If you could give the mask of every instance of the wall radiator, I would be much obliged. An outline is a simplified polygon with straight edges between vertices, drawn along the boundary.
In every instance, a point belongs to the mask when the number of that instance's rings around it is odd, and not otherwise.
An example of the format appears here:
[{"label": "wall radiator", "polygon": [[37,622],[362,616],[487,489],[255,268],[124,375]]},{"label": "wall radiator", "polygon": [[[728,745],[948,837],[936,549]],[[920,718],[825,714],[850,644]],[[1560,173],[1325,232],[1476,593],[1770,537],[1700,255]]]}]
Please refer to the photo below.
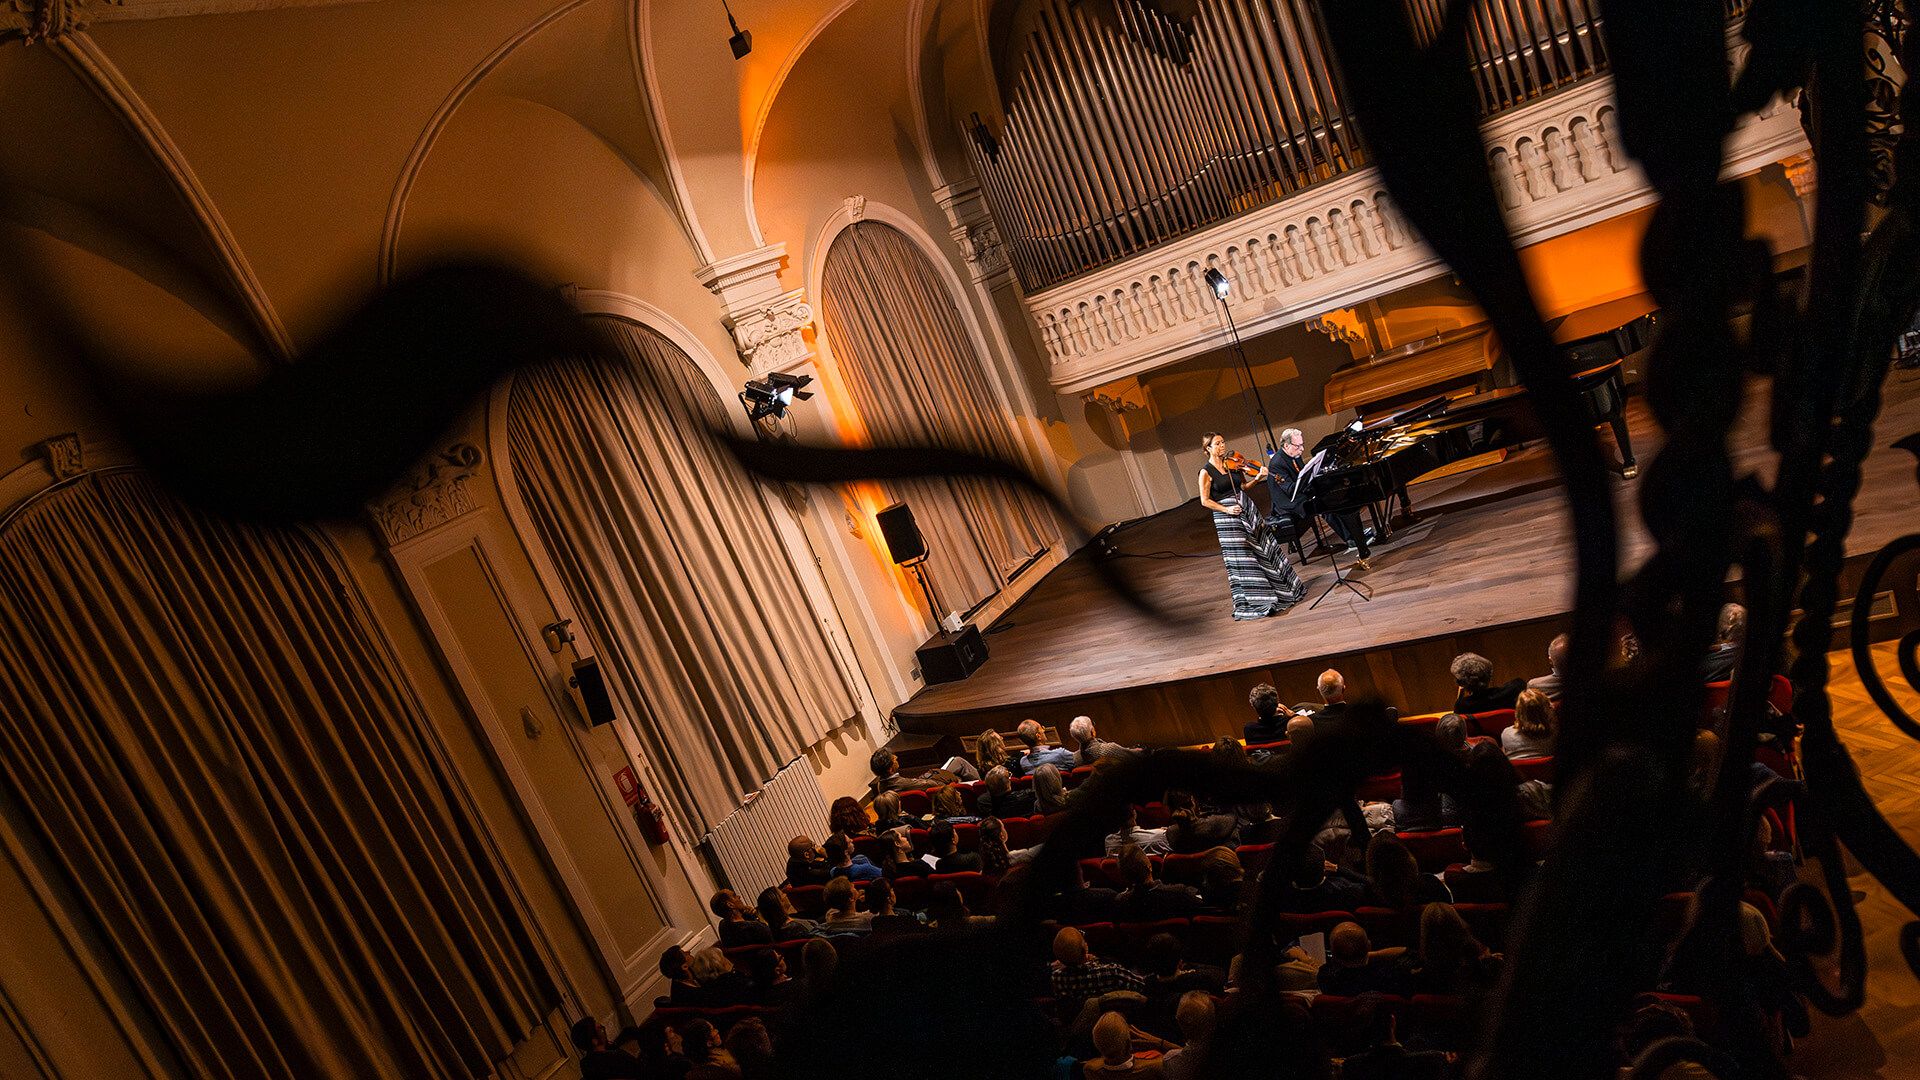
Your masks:
[{"label": "wall radiator", "polygon": [[830,809],[808,763],[803,757],[788,764],[742,806],[714,827],[702,840],[702,847],[717,879],[751,904],[761,890],[785,879],[787,842],[798,834],[823,841]]}]

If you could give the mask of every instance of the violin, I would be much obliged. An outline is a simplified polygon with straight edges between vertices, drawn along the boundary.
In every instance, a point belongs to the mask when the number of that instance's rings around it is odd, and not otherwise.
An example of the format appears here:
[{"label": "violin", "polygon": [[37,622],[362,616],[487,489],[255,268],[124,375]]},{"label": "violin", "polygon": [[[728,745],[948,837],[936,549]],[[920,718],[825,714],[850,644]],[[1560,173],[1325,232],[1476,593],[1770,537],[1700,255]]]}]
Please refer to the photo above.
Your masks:
[{"label": "violin", "polygon": [[1221,455],[1221,463],[1229,468],[1245,472],[1251,476],[1256,476],[1263,470],[1264,466],[1234,451],[1227,451]]}]

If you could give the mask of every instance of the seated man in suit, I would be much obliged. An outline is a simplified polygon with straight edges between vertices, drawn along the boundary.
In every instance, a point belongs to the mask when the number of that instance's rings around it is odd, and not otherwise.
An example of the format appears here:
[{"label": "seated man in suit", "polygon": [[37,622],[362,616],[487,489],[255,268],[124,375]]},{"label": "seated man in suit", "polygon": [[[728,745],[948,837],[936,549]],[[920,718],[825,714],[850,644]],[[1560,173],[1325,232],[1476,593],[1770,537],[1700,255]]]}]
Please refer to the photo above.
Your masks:
[{"label": "seated man in suit", "polygon": [[1555,637],[1548,647],[1547,654],[1550,670],[1548,674],[1529,680],[1526,688],[1542,691],[1551,700],[1556,702],[1563,696],[1565,675],[1568,669],[1568,658],[1570,654],[1570,635],[1564,633]]},{"label": "seated man in suit", "polygon": [[[1276,519],[1284,516],[1293,520],[1300,531],[1309,529],[1306,505],[1308,498],[1307,485],[1299,480],[1308,463],[1303,433],[1298,428],[1288,428],[1281,433],[1279,446],[1268,459],[1269,519]],[[1355,565],[1362,570],[1370,569],[1368,562],[1370,551],[1366,530],[1356,512],[1326,515],[1336,533],[1345,543],[1341,546],[1354,546],[1358,556]]]}]

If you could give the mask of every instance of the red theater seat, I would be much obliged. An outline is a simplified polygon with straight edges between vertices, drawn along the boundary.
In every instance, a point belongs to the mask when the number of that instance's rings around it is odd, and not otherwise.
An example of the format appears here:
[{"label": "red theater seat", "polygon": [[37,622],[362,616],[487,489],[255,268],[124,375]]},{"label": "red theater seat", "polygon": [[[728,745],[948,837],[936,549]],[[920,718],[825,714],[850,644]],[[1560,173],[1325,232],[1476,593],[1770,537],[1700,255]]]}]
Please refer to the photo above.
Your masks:
[{"label": "red theater seat", "polygon": [[802,917],[818,919],[824,912],[823,885],[807,885],[805,886],[789,886],[784,889],[796,913]]},{"label": "red theater seat", "polygon": [[1524,823],[1523,830],[1524,839],[1529,856],[1536,860],[1545,858],[1552,844],[1553,832],[1553,823],[1547,819]]},{"label": "red theater seat", "polygon": [[975,914],[989,914],[995,880],[981,873],[968,871],[959,873],[928,875],[927,881],[930,891],[942,883],[952,883],[965,899],[970,911]]},{"label": "red theater seat", "polygon": [[1344,911],[1328,911],[1308,914],[1281,913],[1277,916],[1276,937],[1284,941],[1315,933],[1329,933],[1339,923],[1353,920],[1352,913]]},{"label": "red theater seat", "polygon": [[877,865],[885,862],[892,845],[887,838],[875,836],[861,836],[853,838],[854,850],[859,854],[866,856],[869,861]]},{"label": "red theater seat", "polygon": [[909,790],[898,793],[901,805],[902,812],[910,816],[923,816],[931,813],[931,798],[926,790]]},{"label": "red theater seat", "polygon": [[896,907],[914,910],[924,910],[931,898],[931,891],[926,876],[912,875],[904,875],[893,879]]},{"label": "red theater seat", "polygon": [[1454,905],[1456,910],[1481,942],[1496,951],[1502,948],[1509,912],[1509,905],[1502,903],[1464,903]]},{"label": "red theater seat", "polygon": [[1170,815],[1166,807],[1163,803],[1156,801],[1142,805],[1138,809],[1137,819],[1140,827],[1150,829],[1166,827],[1170,821]]},{"label": "red theater seat", "polygon": [[1356,789],[1356,796],[1363,801],[1376,802],[1389,802],[1399,798],[1401,794],[1401,776],[1398,772],[1388,775],[1365,778]]},{"label": "red theater seat", "polygon": [[1203,881],[1206,858],[1203,854],[1174,854],[1162,857],[1158,875],[1165,881],[1186,884],[1197,885]]},{"label": "red theater seat", "polygon": [[1366,930],[1372,945],[1376,948],[1400,946],[1412,946],[1417,944],[1418,928],[1418,912],[1412,910],[1400,911],[1385,907],[1361,906],[1354,913],[1354,920]]},{"label": "red theater seat", "polygon": [[1552,756],[1541,758],[1527,758],[1512,760],[1511,763],[1522,780],[1538,780],[1549,783],[1553,782],[1554,772],[1554,764]]},{"label": "red theater seat", "polygon": [[1422,871],[1428,873],[1438,873],[1450,865],[1468,862],[1460,827],[1430,831],[1396,833],[1397,837],[1415,857]]},{"label": "red theater seat", "polygon": [[1235,849],[1245,873],[1249,879],[1264,871],[1271,862],[1274,846],[1271,842],[1264,844],[1242,845]]},{"label": "red theater seat", "polygon": [[1143,956],[1146,942],[1156,935],[1167,932],[1184,940],[1189,928],[1189,920],[1183,917],[1159,920],[1152,922],[1116,924],[1126,941],[1124,949],[1126,955],[1136,959]]},{"label": "red theater seat", "polygon": [[1515,712],[1511,709],[1506,709],[1467,715],[1469,731],[1489,738],[1498,739],[1503,731],[1513,723]]}]

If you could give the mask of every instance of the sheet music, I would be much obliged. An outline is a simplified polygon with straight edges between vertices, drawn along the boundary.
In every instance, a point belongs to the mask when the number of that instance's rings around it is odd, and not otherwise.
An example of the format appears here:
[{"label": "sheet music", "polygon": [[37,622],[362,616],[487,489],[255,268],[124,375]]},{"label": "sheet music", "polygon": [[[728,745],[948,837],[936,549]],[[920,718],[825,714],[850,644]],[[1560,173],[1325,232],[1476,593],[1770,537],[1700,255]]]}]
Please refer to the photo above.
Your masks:
[{"label": "sheet music", "polygon": [[1317,473],[1323,463],[1327,451],[1323,449],[1314,454],[1302,468],[1296,480],[1294,490],[1289,501],[1297,501],[1301,492],[1311,477]]}]

